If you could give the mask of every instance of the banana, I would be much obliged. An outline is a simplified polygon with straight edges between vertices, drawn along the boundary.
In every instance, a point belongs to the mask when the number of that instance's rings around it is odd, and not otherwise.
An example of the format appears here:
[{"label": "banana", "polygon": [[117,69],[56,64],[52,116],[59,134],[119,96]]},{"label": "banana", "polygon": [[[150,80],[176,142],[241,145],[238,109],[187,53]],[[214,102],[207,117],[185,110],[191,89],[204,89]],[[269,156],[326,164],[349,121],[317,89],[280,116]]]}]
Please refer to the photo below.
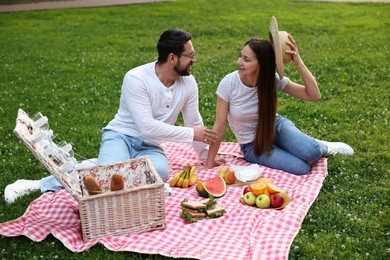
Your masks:
[{"label": "banana", "polygon": [[188,188],[188,184],[189,180],[190,171],[186,171],[186,172],[182,186],[182,188]]},{"label": "banana", "polygon": [[196,166],[192,166],[190,170],[190,177],[189,175],[190,179],[194,174],[196,170]]},{"label": "banana", "polygon": [[191,186],[196,183],[197,179],[198,181],[198,176],[199,175],[195,174],[194,175],[190,177],[188,184],[190,186]]},{"label": "banana", "polygon": [[187,173],[187,169],[185,168],[184,168],[181,175],[180,176],[180,177],[176,185],[178,187],[182,187],[184,179]]},{"label": "banana", "polygon": [[184,167],[181,171],[174,175],[175,176],[171,179],[170,184],[171,187],[176,187],[187,188],[194,184],[197,180],[198,179],[198,175],[195,174],[196,168],[195,166],[186,166],[188,167]]},{"label": "banana", "polygon": [[183,170],[175,174],[173,178],[171,179],[170,184],[171,187],[175,187],[177,184],[180,177],[183,172]]}]

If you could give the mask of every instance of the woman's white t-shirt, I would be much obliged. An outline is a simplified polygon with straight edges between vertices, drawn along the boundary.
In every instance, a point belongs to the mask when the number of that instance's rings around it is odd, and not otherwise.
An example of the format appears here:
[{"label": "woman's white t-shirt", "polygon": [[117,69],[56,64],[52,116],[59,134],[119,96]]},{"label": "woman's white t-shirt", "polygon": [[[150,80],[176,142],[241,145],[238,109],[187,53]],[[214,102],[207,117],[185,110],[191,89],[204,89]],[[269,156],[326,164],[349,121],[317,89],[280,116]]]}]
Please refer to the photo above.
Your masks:
[{"label": "woman's white t-shirt", "polygon": [[[257,88],[249,88],[242,83],[239,76],[238,71],[234,71],[223,78],[219,84],[216,92],[219,97],[226,102],[229,103],[228,120],[229,124],[239,143],[244,144],[252,142],[255,138],[258,119],[258,99]],[[277,74],[275,74],[276,82],[276,91],[282,91],[289,81],[289,78],[285,77],[281,80]]]}]

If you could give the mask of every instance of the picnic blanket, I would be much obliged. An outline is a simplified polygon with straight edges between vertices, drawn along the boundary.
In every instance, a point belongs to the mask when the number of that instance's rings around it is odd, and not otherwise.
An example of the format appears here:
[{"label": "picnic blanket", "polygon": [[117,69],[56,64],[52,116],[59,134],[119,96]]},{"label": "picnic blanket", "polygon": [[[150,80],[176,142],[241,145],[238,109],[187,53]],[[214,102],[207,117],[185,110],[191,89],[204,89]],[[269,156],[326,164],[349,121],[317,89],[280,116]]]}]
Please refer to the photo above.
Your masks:
[{"label": "picnic blanket", "polygon": [[[181,209],[179,205],[183,198],[190,200],[201,200],[196,191],[195,185],[187,189],[173,188],[173,195],[166,198],[166,218],[167,228],[134,235],[111,236],[90,240],[84,243],[81,233],[77,201],[65,190],[44,194],[30,204],[24,215],[17,219],[0,224],[0,234],[10,237],[23,235],[34,241],[41,241],[51,234],[58,239],[70,250],[74,252],[80,252],[89,248],[97,243],[101,243],[108,249],[114,251],[128,251],[151,254],[158,254],[166,256],[205,259],[286,259],[291,245],[301,226],[302,222],[310,207],[316,198],[327,174],[327,158],[322,158],[313,165],[309,174],[302,176],[295,176],[282,171],[276,170],[261,166],[263,171],[261,176],[270,178],[281,188],[285,189],[292,201],[283,210],[261,209],[244,205],[239,200],[244,186],[228,186],[226,195],[216,200],[225,208],[226,212],[221,218],[203,220],[189,224],[179,217]],[[179,170],[188,165],[196,165],[200,163],[190,144],[172,143],[164,143],[164,148],[170,163],[170,177]],[[238,143],[223,142],[219,151],[223,153],[241,155]],[[217,175],[218,168],[197,171],[202,181]],[[231,155],[224,155],[228,161],[226,165],[230,164],[243,166],[250,165],[242,159]]]}]

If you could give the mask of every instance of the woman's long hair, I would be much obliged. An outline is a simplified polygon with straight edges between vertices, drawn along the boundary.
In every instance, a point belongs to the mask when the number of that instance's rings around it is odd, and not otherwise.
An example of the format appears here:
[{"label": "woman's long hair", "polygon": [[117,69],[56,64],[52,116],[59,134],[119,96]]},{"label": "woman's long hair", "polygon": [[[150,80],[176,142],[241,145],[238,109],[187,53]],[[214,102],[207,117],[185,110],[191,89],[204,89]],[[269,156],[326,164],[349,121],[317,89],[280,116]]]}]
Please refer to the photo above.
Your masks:
[{"label": "woman's long hair", "polygon": [[274,143],[275,133],[275,128],[274,130],[277,108],[277,96],[275,82],[275,71],[276,65],[274,51],[272,44],[268,40],[254,38],[248,41],[244,46],[248,45],[255,53],[260,67],[260,70],[257,81],[258,97],[258,125],[254,142],[253,149],[255,155],[258,156],[263,153],[271,152]]}]

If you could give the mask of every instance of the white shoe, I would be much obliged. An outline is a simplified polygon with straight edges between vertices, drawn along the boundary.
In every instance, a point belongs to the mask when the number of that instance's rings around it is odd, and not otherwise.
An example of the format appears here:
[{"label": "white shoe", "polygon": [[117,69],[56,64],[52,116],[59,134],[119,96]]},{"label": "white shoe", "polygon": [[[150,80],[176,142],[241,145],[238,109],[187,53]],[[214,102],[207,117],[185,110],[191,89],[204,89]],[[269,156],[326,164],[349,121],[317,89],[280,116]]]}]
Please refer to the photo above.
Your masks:
[{"label": "white shoe", "polygon": [[327,146],[328,150],[325,156],[338,155],[338,154],[342,155],[346,155],[350,156],[354,154],[354,150],[348,145],[344,143],[340,142],[330,142],[319,140],[317,140],[323,143]]},{"label": "white shoe", "polygon": [[12,203],[18,198],[40,189],[40,180],[17,180],[17,181],[11,184],[6,186],[4,193],[5,201],[10,204]]}]

